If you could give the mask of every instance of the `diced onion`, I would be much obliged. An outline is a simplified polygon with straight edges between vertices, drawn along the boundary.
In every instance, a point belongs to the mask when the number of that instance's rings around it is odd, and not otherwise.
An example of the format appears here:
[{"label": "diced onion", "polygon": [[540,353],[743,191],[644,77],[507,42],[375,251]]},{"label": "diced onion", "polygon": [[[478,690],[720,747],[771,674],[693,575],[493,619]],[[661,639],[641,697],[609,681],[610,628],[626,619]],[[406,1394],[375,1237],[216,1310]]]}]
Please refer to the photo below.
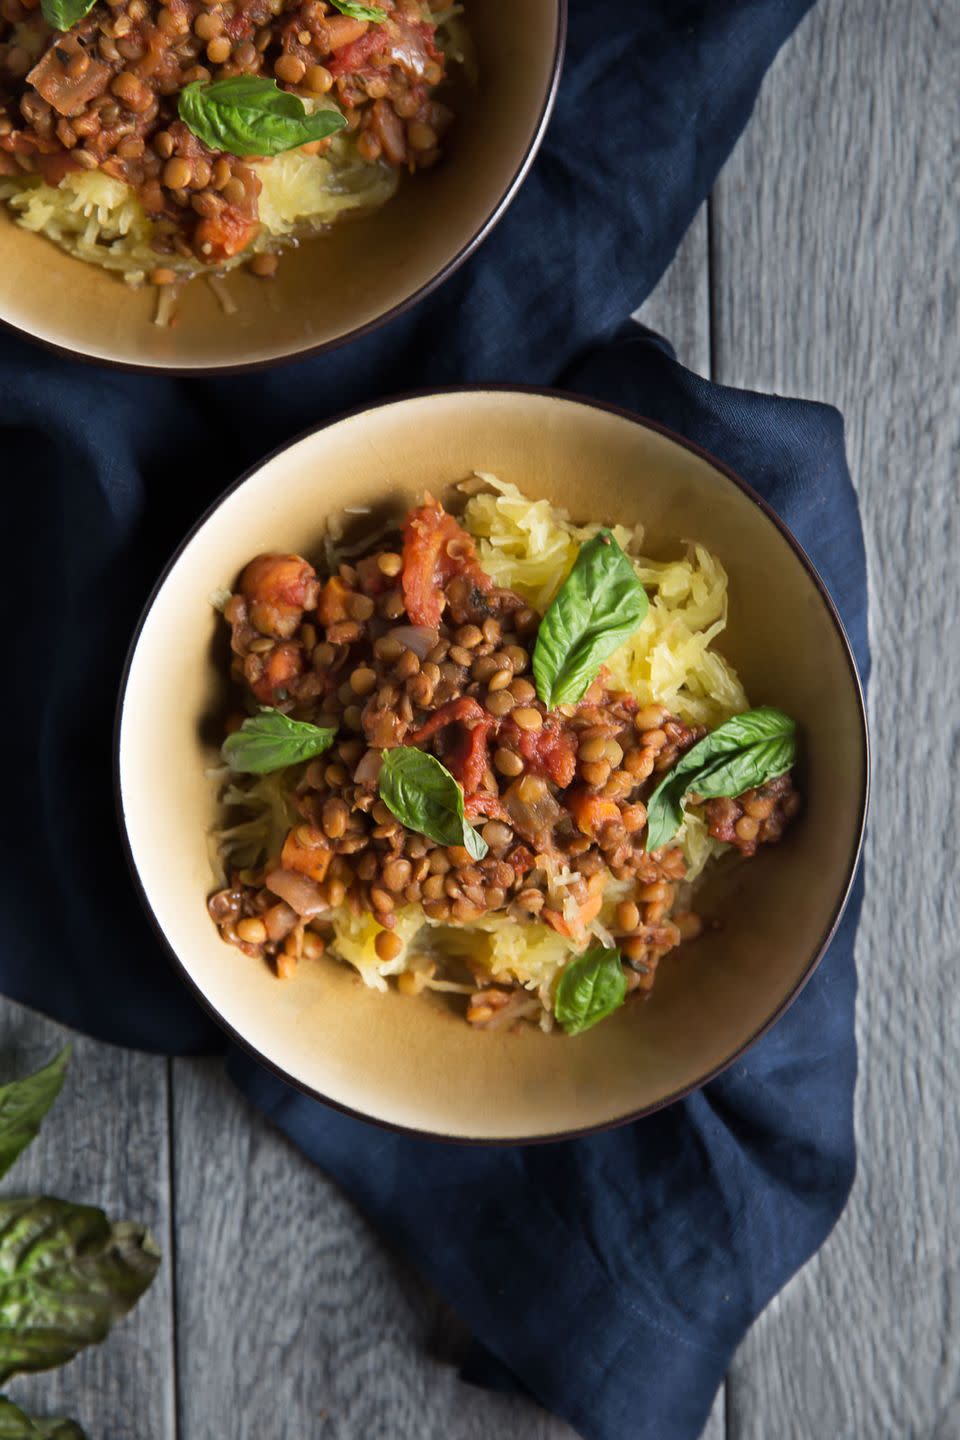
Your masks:
[{"label": "diced onion", "polygon": [[315,882],[297,872],[281,868],[271,872],[266,879],[267,888],[290,906],[302,919],[312,918],[328,907]]}]

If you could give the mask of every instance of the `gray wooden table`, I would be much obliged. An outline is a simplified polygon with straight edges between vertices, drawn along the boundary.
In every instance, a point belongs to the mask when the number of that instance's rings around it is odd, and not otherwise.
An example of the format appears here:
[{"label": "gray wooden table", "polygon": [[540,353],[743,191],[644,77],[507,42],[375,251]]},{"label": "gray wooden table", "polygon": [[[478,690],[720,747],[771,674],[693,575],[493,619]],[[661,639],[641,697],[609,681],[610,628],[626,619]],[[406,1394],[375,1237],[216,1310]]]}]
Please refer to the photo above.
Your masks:
[{"label": "gray wooden table", "polygon": [[[874,668],[871,702],[876,778],[866,869],[868,899],[859,939],[858,1177],[850,1205],[826,1247],[758,1321],[739,1352],[705,1433],[712,1440],[956,1440],[960,1435],[960,1161],[958,830],[953,789],[960,760],[960,449],[957,180],[960,7],[955,0],[823,0],[775,64],[747,133],[643,318],[674,338],[681,360],[719,382],[829,400],[845,411],[851,468],[863,503],[870,571]],[[488,1395],[457,1382],[458,1324],[412,1272],[382,1246],[338,1191],[240,1102],[214,1064],[145,1057],[80,1039],[69,1087],[16,1174],[17,1187],[42,1186],[151,1223],[167,1258],[153,1290],[108,1343],[59,1372],[14,1383],[12,1393],[45,1413],[76,1413],[96,1440],[569,1440],[571,1431],[526,1402]],[[46,1058],[62,1038],[59,1027],[5,1002],[0,1005],[0,1052],[6,1072]]]}]

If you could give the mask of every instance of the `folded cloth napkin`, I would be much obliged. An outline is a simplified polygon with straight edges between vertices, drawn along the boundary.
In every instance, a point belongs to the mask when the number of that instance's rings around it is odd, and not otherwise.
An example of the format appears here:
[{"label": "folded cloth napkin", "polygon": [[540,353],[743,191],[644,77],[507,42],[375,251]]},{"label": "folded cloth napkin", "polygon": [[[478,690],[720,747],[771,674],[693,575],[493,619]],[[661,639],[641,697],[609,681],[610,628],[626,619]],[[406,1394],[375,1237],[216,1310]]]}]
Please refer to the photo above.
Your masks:
[{"label": "folded cloth napkin", "polygon": [[[682,369],[661,343],[622,322],[654,286],[749,114],[764,71],[811,0],[573,0],[566,72],[548,141],[517,201],[480,252],[428,301],[353,346],[276,371],[204,382],[128,375],[69,363],[13,337],[0,337],[0,454],[9,517],[4,596],[31,602],[7,622],[8,698],[2,719],[11,823],[2,880],[5,917],[0,990],[85,1031],[122,1043],[178,1053],[222,1048],[222,1037],[177,981],[140,912],[124,867],[112,808],[111,717],[124,653],[138,610],[165,558],[204,506],[259,455],[325,415],[409,387],[488,380],[565,384],[637,409],[713,451],[763,492],[805,544],[837,598],[865,677],[867,663],[863,548],[837,414],[824,407],[724,390]],[[754,1316],[828,1233],[853,1177],[853,941],[859,890],[824,963],[795,1006],[763,1042],[704,1092],[644,1122],[600,1137],[537,1149],[470,1150],[391,1136],[296,1095],[238,1055],[232,1060],[238,1082],[419,1264],[473,1328],[480,1345],[469,1372],[486,1383],[520,1385],[595,1440],[679,1440],[696,1435],[733,1348]]]}]

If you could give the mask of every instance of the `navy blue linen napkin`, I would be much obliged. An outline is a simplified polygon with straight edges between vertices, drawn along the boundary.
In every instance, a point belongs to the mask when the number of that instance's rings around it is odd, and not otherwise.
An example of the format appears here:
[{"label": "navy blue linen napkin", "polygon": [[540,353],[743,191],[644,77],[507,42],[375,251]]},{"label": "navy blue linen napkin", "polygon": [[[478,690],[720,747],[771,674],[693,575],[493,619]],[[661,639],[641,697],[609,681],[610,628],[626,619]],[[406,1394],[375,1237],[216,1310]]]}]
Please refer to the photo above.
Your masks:
[{"label": "navy blue linen napkin", "polygon": [[[245,378],[193,381],[134,376],[73,364],[10,336],[0,336],[0,466],[8,515],[5,560],[7,691],[2,724],[9,826],[3,877],[5,935],[0,954],[0,991],[106,1040],[175,1053],[222,1049],[223,1038],[175,978],[136,903],[117,838],[111,795],[111,716],[126,644],[157,571],[195,517],[234,476],[271,448],[322,417],[412,386],[490,381],[561,384],[637,409],[711,450],[754,484],[797,532],[833,591],[866,677],[865,574],[859,520],[844,460],[841,419],[829,408],[722,389],[684,370],[658,340],[622,323],[658,280],[748,116],[766,67],[812,0],[573,0],[567,66],[549,138],[520,195],[482,250],[434,296],[382,330],[330,355]],[[826,961],[786,1017],[746,1058],[703,1092],[642,1123],[587,1140],[535,1149],[468,1150],[391,1135],[305,1100],[237,1054],[231,1065],[244,1091],[346,1188],[389,1238],[431,1278],[479,1338],[470,1373],[485,1383],[522,1386],[593,1440],[684,1440],[697,1434],[733,1348],[761,1307],[823,1240],[841,1210],[853,1175],[853,938],[860,898],[859,885]]]}]

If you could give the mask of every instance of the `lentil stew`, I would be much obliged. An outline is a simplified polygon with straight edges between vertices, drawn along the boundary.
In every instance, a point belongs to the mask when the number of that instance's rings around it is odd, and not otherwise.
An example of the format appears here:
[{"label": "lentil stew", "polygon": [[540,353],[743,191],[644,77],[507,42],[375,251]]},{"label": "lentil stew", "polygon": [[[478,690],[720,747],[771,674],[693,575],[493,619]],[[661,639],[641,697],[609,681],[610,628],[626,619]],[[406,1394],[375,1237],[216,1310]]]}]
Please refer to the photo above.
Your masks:
[{"label": "lentil stew", "polygon": [[[524,1019],[552,1029],[560,980],[581,958],[616,975],[616,1003],[649,995],[661,962],[679,943],[696,938],[705,922],[693,906],[693,884],[705,861],[727,850],[746,858],[779,839],[801,803],[788,770],[769,775],[735,795],[690,793],[681,829],[657,849],[647,851],[647,804],[685,754],[718,730],[644,692],[615,685],[609,668],[599,664],[580,699],[550,708],[538,694],[533,661],[540,629],[558,594],[570,605],[563,573],[554,576],[553,598],[542,610],[492,571],[494,551],[472,519],[505,500],[483,476],[463,483],[464,524],[429,495],[398,527],[346,551],[332,543],[321,563],[293,554],[265,553],[251,559],[234,590],[220,599],[230,641],[231,675],[242,703],[227,719],[224,755],[236,773],[223,777],[231,821],[219,836],[225,879],[207,905],[223,939],[285,978],[326,951],[354,965],[371,987],[462,995],[467,1021],[476,1028],[502,1028]],[[451,843],[419,816],[406,813],[380,779],[384,757],[402,746],[432,757],[422,769],[458,798],[465,843]],[[622,560],[621,540],[638,579],[651,573],[625,532],[592,530]],[[278,747],[270,761],[244,761],[253,735]],[[588,535],[554,511],[554,525],[584,545]],[[573,1033],[609,1013],[611,1002],[593,1018],[579,1014]]]},{"label": "lentil stew", "polygon": [[[439,0],[428,8],[418,0],[383,0],[378,20],[352,18],[332,0],[99,0],[64,33],[47,21],[41,0],[0,0],[0,192],[23,221],[83,258],[166,288],[199,273],[215,274],[243,262],[263,280],[275,275],[280,248],[348,214],[365,213],[390,199],[401,175],[435,166],[453,113],[436,95],[462,42],[449,43],[461,7]],[[237,126],[204,127],[197,120],[198,100],[210,107],[222,83],[246,78],[254,107],[285,111],[284,135],[263,155],[234,138]]]}]

